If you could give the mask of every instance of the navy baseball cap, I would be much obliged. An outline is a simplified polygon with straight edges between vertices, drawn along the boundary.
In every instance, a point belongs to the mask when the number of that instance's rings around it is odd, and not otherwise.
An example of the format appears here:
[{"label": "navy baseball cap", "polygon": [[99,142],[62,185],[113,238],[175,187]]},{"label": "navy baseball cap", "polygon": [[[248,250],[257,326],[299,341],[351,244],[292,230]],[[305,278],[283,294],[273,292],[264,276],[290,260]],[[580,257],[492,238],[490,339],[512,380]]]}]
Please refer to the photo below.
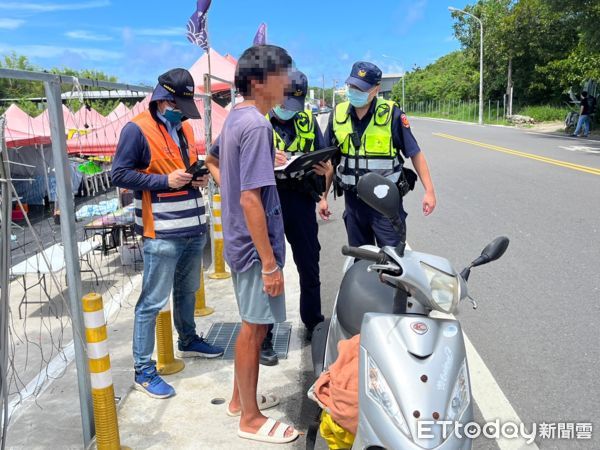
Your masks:
[{"label": "navy baseball cap", "polygon": [[180,68],[174,68],[159,76],[158,80],[158,84],[155,89],[152,96],[151,101],[166,100],[173,101],[185,117],[192,119],[200,119],[201,117],[194,100],[194,93],[195,87],[193,78],[188,70]]},{"label": "navy baseball cap", "polygon": [[357,87],[363,91],[368,91],[375,86],[380,84],[382,77],[382,71],[374,64],[363,61],[359,61],[353,64],[350,76],[346,79],[346,83]]},{"label": "navy baseball cap", "polygon": [[290,85],[289,86],[285,93],[286,97],[282,106],[286,109],[292,111],[303,111],[304,109],[305,100],[308,90],[308,81],[306,75],[299,71],[292,71],[289,76]]}]

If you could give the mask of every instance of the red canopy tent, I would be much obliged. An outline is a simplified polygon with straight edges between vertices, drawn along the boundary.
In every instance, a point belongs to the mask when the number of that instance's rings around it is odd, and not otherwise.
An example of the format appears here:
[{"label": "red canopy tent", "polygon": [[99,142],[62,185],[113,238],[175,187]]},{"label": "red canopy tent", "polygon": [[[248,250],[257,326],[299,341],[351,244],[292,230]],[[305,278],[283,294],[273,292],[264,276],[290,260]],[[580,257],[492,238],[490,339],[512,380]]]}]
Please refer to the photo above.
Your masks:
[{"label": "red canopy tent", "polygon": [[89,108],[83,105],[73,116],[74,121],[77,125],[77,129],[83,129],[98,128],[106,124],[107,121],[106,118],[93,108]]},{"label": "red canopy tent", "polygon": [[47,134],[39,134],[35,132],[32,118],[15,104],[11,104],[4,114],[6,122],[5,129],[5,138],[7,147],[11,148],[25,146],[40,144],[50,144],[49,129]]},{"label": "red canopy tent", "polygon": [[[134,106],[128,114],[101,127],[88,132],[75,135],[67,141],[68,154],[72,154],[104,156],[110,156],[114,154],[120,135],[122,128],[137,114],[147,108],[149,101],[149,95],[144,101]],[[212,104],[212,130],[213,136],[217,135],[221,130],[227,114],[226,110],[213,101]],[[199,154],[205,154],[205,131],[203,118],[196,120],[190,120],[194,132],[196,143],[199,147]],[[202,115],[204,110],[203,100],[196,100],[197,106]]]},{"label": "red canopy tent", "polygon": [[44,136],[38,136],[29,133],[11,129],[11,128],[5,125],[5,136],[6,146],[9,148],[37,145],[38,144],[50,144],[51,140],[50,137]]},{"label": "red canopy tent", "polygon": [[237,65],[237,59],[230,54],[226,54],[225,56],[225,60],[226,59],[230,62],[235,66]]},{"label": "red canopy tent", "polygon": [[[232,58],[228,58],[221,55],[211,47],[210,51],[211,65],[211,74],[215,76],[233,83],[235,74],[235,67],[236,63],[232,62]],[[204,74],[208,72],[208,53],[205,53],[189,70],[194,80],[197,92],[204,92]],[[211,84],[212,91],[220,91],[230,89],[230,85],[226,83],[220,82],[213,80]]]},{"label": "red canopy tent", "polygon": [[[50,136],[50,123],[48,110],[46,109],[43,113],[36,117],[31,120],[33,131],[36,135],[41,135]],[[64,105],[62,105],[63,114],[65,130],[68,135],[69,130],[74,130],[78,129],[78,124],[74,117],[72,112]]]},{"label": "red canopy tent", "polygon": [[[82,108],[74,114],[63,104],[63,110],[65,130],[67,134],[67,149],[69,154],[94,155],[102,155],[109,156],[114,154],[123,127],[134,117],[149,107],[151,95],[149,95],[129,109],[121,102],[106,118],[93,109]],[[14,104],[7,111],[7,140],[11,136],[11,146],[28,145],[39,143],[50,143],[50,125],[48,111],[46,110],[36,118],[32,118]],[[211,74],[233,83],[236,61],[231,55],[223,56],[211,48]],[[190,69],[196,85],[197,92],[203,92],[203,75],[208,72],[208,55],[204,54]],[[212,135],[216,136],[220,133],[228,111],[212,100]],[[204,120],[191,120],[200,154],[205,153],[205,141]],[[227,83],[214,82],[211,89],[216,92],[231,89]],[[203,100],[196,100],[199,111],[204,116]]]},{"label": "red canopy tent", "polygon": [[[220,134],[224,123],[228,113],[228,111],[212,100],[211,105],[212,110],[211,113],[211,132],[213,139]],[[205,133],[204,118],[196,120],[190,120],[195,135],[196,143],[199,147],[199,154],[206,154]],[[204,107],[203,100],[196,100],[196,103],[202,116],[204,116]]]},{"label": "red canopy tent", "polygon": [[106,119],[106,123],[116,120],[126,115],[130,112],[130,110],[123,102],[119,102],[119,103],[115,108],[115,109],[108,114],[105,119]]}]

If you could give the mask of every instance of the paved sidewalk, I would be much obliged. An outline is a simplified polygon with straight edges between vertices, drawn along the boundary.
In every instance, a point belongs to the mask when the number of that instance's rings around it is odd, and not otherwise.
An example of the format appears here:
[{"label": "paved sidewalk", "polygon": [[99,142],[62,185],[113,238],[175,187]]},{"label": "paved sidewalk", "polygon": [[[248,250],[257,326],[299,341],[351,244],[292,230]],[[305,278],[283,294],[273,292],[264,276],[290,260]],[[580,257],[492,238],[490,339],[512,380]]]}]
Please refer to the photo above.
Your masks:
[{"label": "paved sidewalk", "polygon": [[[122,307],[108,325],[112,369],[116,396],[121,398],[118,411],[121,443],[135,449],[239,449],[272,447],[277,448],[304,448],[305,443],[302,435],[294,444],[278,446],[244,440],[237,437],[238,419],[228,417],[225,412],[233,383],[233,361],[194,359],[186,359],[186,367],[182,372],[165,377],[177,390],[177,396],[166,400],[156,400],[132,389],[133,377],[131,350],[133,307]],[[68,449],[82,448],[81,425],[76,381],[75,366],[71,364],[62,377],[57,379],[38,397],[37,402],[27,401],[13,418],[9,428],[7,449],[35,449],[39,448]],[[269,411],[270,416],[295,424],[302,423],[300,403],[304,395],[300,370],[302,351],[307,349],[299,316],[299,287],[297,275],[289,247],[285,271],[287,320],[293,324],[288,357],[274,367],[260,367],[259,392],[277,394],[283,400],[279,406]],[[215,314],[197,319],[198,331],[207,333],[213,322],[238,322],[239,318],[231,280],[212,280],[205,276],[207,305],[215,308]],[[139,294],[141,274],[133,278],[127,304],[134,304]],[[216,406],[210,402],[217,398],[225,399],[224,403]]]}]

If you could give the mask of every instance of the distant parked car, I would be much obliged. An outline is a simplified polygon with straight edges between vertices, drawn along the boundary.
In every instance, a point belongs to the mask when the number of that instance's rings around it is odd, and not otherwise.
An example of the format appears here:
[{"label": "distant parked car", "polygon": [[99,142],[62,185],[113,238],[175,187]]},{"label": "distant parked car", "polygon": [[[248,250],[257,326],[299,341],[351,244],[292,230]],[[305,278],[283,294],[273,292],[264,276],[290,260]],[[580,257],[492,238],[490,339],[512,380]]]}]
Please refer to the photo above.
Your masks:
[{"label": "distant parked car", "polygon": [[328,107],[329,106],[324,106],[319,109],[319,112],[320,114],[329,113],[332,111],[332,108]]}]

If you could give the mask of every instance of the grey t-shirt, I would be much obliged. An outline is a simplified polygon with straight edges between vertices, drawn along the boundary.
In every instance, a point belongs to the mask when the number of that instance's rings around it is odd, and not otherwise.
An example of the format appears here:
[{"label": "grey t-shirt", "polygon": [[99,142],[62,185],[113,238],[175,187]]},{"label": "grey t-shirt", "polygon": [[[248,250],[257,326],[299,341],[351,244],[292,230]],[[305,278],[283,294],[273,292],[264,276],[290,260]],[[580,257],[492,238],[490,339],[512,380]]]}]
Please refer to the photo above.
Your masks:
[{"label": "grey t-shirt", "polygon": [[254,262],[260,259],[249,232],[240,202],[241,192],[260,188],[262,202],[266,215],[269,238],[278,265],[282,268],[285,260],[285,242],[283,221],[274,172],[274,160],[273,133],[271,125],[265,117],[254,107],[233,108],[228,115],[219,138],[220,149],[218,155],[221,181],[222,217],[225,259],[233,271],[239,273],[248,270]]}]

